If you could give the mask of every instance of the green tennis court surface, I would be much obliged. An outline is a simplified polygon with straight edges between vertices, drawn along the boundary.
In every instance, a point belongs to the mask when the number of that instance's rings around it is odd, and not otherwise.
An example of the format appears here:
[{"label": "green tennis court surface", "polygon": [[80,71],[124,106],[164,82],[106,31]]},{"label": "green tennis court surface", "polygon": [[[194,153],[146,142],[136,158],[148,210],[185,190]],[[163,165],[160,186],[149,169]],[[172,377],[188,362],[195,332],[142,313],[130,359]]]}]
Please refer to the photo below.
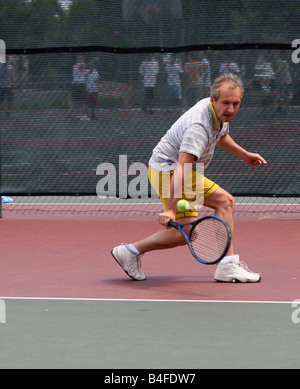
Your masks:
[{"label": "green tennis court surface", "polygon": [[300,368],[299,339],[300,324],[294,324],[292,318],[293,308],[291,303],[263,303],[180,301],[138,301],[29,299],[5,299],[6,311],[6,324],[0,324],[0,341],[1,347],[0,368],[80,368],[115,369],[173,369],[232,368]]}]

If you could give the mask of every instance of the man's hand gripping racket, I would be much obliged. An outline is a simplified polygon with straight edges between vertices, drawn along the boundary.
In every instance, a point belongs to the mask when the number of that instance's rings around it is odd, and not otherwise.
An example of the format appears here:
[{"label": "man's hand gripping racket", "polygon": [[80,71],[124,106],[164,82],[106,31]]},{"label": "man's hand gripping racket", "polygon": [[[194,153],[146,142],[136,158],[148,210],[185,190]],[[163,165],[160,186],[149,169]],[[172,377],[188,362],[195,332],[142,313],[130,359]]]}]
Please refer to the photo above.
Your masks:
[{"label": "man's hand gripping racket", "polygon": [[[231,241],[231,231],[228,225],[223,219],[216,216],[209,216],[196,220],[195,222],[184,224],[180,224],[170,220],[168,225],[179,230],[185,239],[193,256],[200,262],[204,264],[210,265],[218,263],[226,254],[229,248]],[[191,226],[189,235],[185,234],[184,227]]]}]

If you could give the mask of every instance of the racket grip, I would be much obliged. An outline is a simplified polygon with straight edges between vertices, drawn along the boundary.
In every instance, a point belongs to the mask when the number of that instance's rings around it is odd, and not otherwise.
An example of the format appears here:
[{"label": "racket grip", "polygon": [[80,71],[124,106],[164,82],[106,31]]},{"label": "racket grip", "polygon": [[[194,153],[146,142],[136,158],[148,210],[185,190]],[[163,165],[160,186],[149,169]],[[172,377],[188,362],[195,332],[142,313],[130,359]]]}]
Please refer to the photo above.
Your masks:
[{"label": "racket grip", "polygon": [[179,224],[174,221],[170,219],[168,223],[169,226],[176,228],[178,225]]}]

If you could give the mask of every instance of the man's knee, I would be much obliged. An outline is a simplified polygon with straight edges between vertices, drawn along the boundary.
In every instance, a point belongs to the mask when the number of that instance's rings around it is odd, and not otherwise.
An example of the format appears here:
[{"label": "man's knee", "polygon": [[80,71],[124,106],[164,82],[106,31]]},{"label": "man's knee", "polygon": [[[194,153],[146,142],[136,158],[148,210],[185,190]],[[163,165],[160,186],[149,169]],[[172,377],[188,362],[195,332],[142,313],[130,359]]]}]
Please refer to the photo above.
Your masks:
[{"label": "man's knee", "polygon": [[235,208],[235,200],[233,196],[229,193],[225,191],[224,190],[223,198],[221,202],[222,204],[221,206],[225,208],[226,209],[231,209],[233,212]]},{"label": "man's knee", "polygon": [[219,188],[217,191],[204,202],[204,205],[206,205],[213,208],[227,211],[230,210],[233,212],[235,207],[235,200],[233,196],[222,188]]}]

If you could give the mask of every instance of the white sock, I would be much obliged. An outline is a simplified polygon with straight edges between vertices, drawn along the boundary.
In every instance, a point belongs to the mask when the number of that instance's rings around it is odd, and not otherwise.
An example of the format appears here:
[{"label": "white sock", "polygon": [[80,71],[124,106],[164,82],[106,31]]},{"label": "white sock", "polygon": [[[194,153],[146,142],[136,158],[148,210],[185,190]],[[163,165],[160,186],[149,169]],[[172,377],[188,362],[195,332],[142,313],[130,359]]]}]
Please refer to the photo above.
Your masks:
[{"label": "white sock", "polygon": [[126,244],[127,249],[133,254],[137,256],[138,256],[139,259],[143,254],[140,253],[133,244]]},{"label": "white sock", "polygon": [[239,261],[239,256],[235,254],[235,255],[226,256],[218,263],[224,265],[225,265],[229,263],[234,261],[234,262],[238,263]]}]

